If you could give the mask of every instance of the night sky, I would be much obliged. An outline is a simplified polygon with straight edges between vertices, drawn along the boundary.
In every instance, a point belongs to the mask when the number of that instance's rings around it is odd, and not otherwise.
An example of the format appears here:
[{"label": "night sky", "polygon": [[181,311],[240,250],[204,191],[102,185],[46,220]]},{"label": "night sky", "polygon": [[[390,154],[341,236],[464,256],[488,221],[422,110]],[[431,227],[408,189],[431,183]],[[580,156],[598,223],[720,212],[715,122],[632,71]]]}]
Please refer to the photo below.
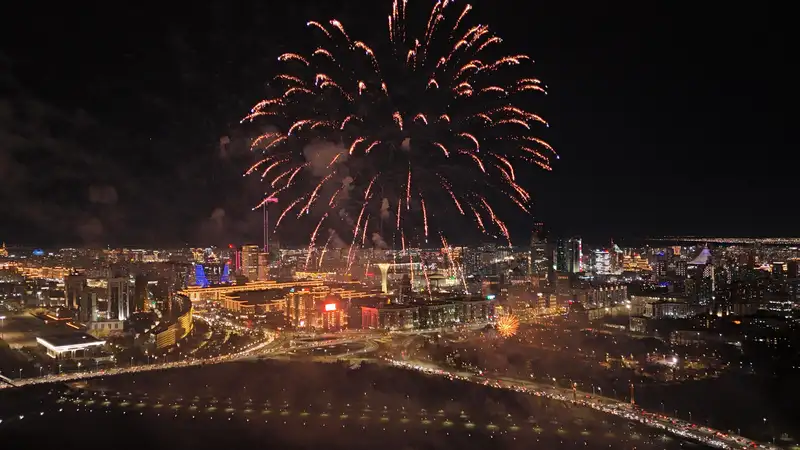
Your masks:
[{"label": "night sky", "polygon": [[[128,7],[106,2],[78,8],[71,2],[25,2],[15,6],[15,16],[0,33],[0,240],[27,245],[160,245],[241,243],[260,239],[260,216],[250,211],[263,187],[241,175],[248,165],[247,136],[237,122],[265,93],[264,85],[275,73],[278,54],[310,45],[306,20],[338,18],[352,34],[367,42],[384,39],[390,1],[294,1],[288,3],[201,1],[183,4],[135,2]],[[475,0],[473,14],[504,38],[508,54],[527,53],[537,62],[529,73],[549,85],[549,95],[532,108],[552,124],[543,136],[563,155],[552,173],[534,172],[534,213],[557,235],[579,234],[595,242],[659,235],[796,235],[794,155],[789,143],[789,118],[794,116],[797,73],[790,58],[788,14],[751,4],[746,8],[701,6],[696,2],[619,3],[597,2],[506,2]],[[520,215],[509,221],[516,240],[528,239],[532,218]],[[430,0],[409,0],[425,22]],[[282,240],[299,240],[288,226]],[[501,9],[505,3],[529,5]],[[231,143],[221,148],[221,139],[227,136]]]}]

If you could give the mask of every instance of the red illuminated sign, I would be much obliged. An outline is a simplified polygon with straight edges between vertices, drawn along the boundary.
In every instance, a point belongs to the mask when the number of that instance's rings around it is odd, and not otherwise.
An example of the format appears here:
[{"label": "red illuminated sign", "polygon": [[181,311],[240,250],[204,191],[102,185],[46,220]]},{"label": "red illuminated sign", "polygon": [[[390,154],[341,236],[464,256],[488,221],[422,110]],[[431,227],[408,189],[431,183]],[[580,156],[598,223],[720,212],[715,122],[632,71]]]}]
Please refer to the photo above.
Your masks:
[{"label": "red illuminated sign", "polygon": [[325,304],[325,311],[336,311],[336,305],[335,303]]}]

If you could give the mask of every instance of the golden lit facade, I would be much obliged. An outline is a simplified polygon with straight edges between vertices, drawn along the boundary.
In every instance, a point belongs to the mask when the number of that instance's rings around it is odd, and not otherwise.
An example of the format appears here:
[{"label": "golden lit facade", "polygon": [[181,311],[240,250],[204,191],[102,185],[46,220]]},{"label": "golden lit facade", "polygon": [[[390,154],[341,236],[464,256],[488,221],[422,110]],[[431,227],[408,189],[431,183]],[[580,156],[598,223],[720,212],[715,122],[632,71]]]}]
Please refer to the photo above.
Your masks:
[{"label": "golden lit facade", "polygon": [[161,349],[169,347],[174,345],[178,342],[186,337],[193,329],[193,307],[189,306],[189,310],[177,318],[176,322],[170,325],[164,330],[160,332],[156,335],[156,348]]}]

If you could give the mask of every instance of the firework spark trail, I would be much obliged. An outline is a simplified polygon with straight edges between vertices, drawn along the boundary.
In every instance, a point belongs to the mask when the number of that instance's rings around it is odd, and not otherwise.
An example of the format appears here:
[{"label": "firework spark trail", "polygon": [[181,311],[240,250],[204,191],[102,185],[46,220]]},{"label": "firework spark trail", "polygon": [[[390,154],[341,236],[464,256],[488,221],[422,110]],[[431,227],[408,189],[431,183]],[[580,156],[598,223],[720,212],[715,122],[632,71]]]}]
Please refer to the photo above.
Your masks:
[{"label": "firework spark trail", "polygon": [[321,180],[311,194],[307,204],[298,216],[298,218],[304,213],[309,211],[311,207],[316,199],[318,193],[322,187],[327,181],[331,179],[335,172],[332,172]]},{"label": "firework spark trail", "polygon": [[353,238],[348,252],[347,267],[347,273],[349,273],[352,264],[353,252],[355,245],[357,242],[357,238],[361,222],[363,215],[368,203],[365,201],[362,207],[354,227],[353,234]]},{"label": "firework spark trail", "polygon": [[371,152],[373,148],[381,143],[381,141],[380,140],[376,140],[369,145],[365,151],[365,155],[367,155]]},{"label": "firework spark trail", "polygon": [[275,188],[277,183],[283,178],[291,173],[296,169],[294,168],[290,168],[277,176],[270,184],[270,187]]},{"label": "firework spark trail", "polygon": [[319,28],[330,40],[331,36],[330,34],[327,30],[323,25],[317,22],[313,21],[309,21],[308,23],[307,21],[307,26],[313,26]]},{"label": "firework spark trail", "polygon": [[[276,193],[291,189],[292,195],[282,194],[280,199],[291,202],[280,218],[305,201],[297,217],[309,215],[321,196],[332,195],[322,211],[334,230],[333,218],[352,217],[356,207],[360,208],[359,219],[353,231],[350,254],[360,238],[365,245],[370,213],[378,220],[377,204],[370,194],[373,189],[380,189],[380,203],[397,201],[396,227],[405,248],[405,228],[411,230],[419,224],[416,214],[402,219],[403,193],[406,211],[412,211],[412,187],[419,196],[425,240],[448,214],[427,216],[429,205],[435,213],[443,196],[430,191],[442,189],[462,216],[468,206],[473,212],[478,228],[488,235],[484,218],[489,217],[510,244],[510,231],[488,201],[509,202],[528,214],[531,196],[520,184],[532,166],[552,171],[551,158],[560,158],[550,145],[535,135],[535,128],[549,126],[541,116],[516,106],[518,98],[546,94],[547,85],[530,76],[506,78],[494,74],[529,68],[532,61],[527,55],[494,52],[503,41],[484,24],[469,24],[471,5],[450,8],[452,0],[437,0],[423,19],[417,36],[410,36],[407,27],[407,0],[393,0],[388,18],[388,35],[391,51],[384,55],[375,52],[385,46],[352,39],[339,20],[306,22],[316,37],[325,39],[308,56],[287,52],[277,57],[287,68],[272,80],[279,95],[258,102],[242,121],[269,120],[283,132],[265,132],[252,141],[251,150],[261,150],[265,154],[246,171],[245,176],[258,170]],[[340,153],[327,153],[319,164],[303,151],[315,140],[346,146]],[[377,171],[385,172],[379,183],[371,179],[362,205],[343,192],[364,192],[365,184]],[[380,221],[388,219],[381,205]],[[383,75],[381,67],[393,67]],[[447,199],[443,206],[453,208]]]},{"label": "firework spark trail", "polygon": [[327,166],[329,168],[331,168],[342,155],[344,153],[340,152],[338,153],[337,153]]},{"label": "firework spark trail", "polygon": [[251,145],[251,150],[253,150],[264,141],[268,139],[275,138],[281,135],[277,132],[269,132],[264,134],[263,134],[256,138]]},{"label": "firework spark trail", "polygon": [[427,242],[428,232],[428,220],[427,209],[425,205],[425,201],[420,192],[420,198],[421,206],[423,217],[424,231],[424,235]]},{"label": "firework spark trail", "polygon": [[412,291],[413,291],[414,281],[414,270],[413,257],[411,252],[410,251],[408,252],[410,271],[410,283],[412,287]]},{"label": "firework spark trail", "polygon": [[365,226],[363,227],[363,231],[361,241],[362,246],[365,244],[367,232],[368,225],[370,217],[370,215],[368,214],[365,220]]},{"label": "firework spark trail", "polygon": [[443,180],[442,185],[445,190],[451,197],[461,215],[465,215],[464,211],[460,203],[455,194],[449,186],[448,186]]},{"label": "firework spark trail", "polygon": [[312,234],[310,238],[310,242],[305,263],[305,269],[307,270],[316,239],[319,230],[324,220],[328,217],[328,213],[326,212],[319,221]]},{"label": "firework spark trail", "polygon": [[408,173],[406,187],[406,209],[410,211],[411,195],[411,188],[412,178],[411,169],[409,166]]},{"label": "firework spark trail", "polygon": [[287,181],[286,185],[287,187],[292,184],[292,183],[294,179],[302,169],[309,166],[310,162],[302,165],[296,168],[292,174]]},{"label": "firework spark trail", "polygon": [[328,246],[334,235],[334,233],[330,233],[328,238],[325,243],[323,247],[319,257],[317,266],[317,270],[320,270],[321,267],[323,262],[325,253],[327,252]]},{"label": "firework spark trail", "polygon": [[344,184],[338,188],[336,190],[332,196],[331,197],[328,203],[328,206],[332,208],[335,204],[337,198],[344,188]]},{"label": "firework spark trail", "polygon": [[281,159],[274,162],[265,169],[261,176],[261,179],[264,179],[271,170],[277,167],[281,164],[288,161],[288,159]]},{"label": "firework spark trail", "polygon": [[286,215],[291,209],[302,201],[306,196],[305,195],[303,196],[298,198],[293,201],[282,213],[279,217],[274,228],[273,232],[277,231],[277,229],[283,219]]},{"label": "firework spark trail", "polygon": [[402,200],[398,198],[396,217],[396,227],[399,231],[400,230],[401,218],[401,212]]},{"label": "firework spark trail", "polygon": [[432,293],[431,288],[430,281],[427,270],[426,265],[423,260],[422,262],[421,260],[422,269],[423,273],[426,283],[427,290],[429,301],[432,301]]},{"label": "firework spark trail", "polygon": [[480,229],[485,235],[487,232],[482,219],[480,215],[476,209],[471,205],[469,205],[476,218],[476,221],[479,226]]},{"label": "firework spark trail", "polygon": [[245,172],[244,176],[250,175],[253,172],[259,167],[264,164],[276,158],[278,156],[273,155],[262,159],[258,161],[254,164]]}]

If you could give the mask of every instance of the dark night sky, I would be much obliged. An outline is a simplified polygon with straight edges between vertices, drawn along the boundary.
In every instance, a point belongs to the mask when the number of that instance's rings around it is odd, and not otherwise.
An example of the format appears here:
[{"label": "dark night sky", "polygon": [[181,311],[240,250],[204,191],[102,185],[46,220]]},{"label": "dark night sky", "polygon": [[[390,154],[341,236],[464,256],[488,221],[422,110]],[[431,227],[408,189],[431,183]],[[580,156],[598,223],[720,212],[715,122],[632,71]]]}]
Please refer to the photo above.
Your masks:
[{"label": "dark night sky", "polygon": [[[0,240],[35,245],[76,244],[146,245],[239,242],[259,237],[259,217],[250,210],[260,189],[240,176],[247,162],[237,153],[245,139],[237,122],[263,94],[263,83],[273,75],[275,57],[307,40],[306,20],[338,17],[351,33],[368,42],[384,37],[389,1],[368,2],[352,1],[230,2],[217,0],[172,6],[170,2],[117,4],[107,2],[79,8],[72,3],[27,2],[4,27],[0,41]],[[534,181],[535,214],[559,234],[580,234],[596,241],[663,234],[794,235],[793,154],[788,140],[789,116],[793,116],[797,74],[789,55],[789,25],[784,12],[759,10],[758,4],[744,8],[701,6],[696,2],[618,2],[505,2],[476,0],[474,14],[504,38],[509,53],[527,52],[537,62],[532,73],[549,85],[549,93],[535,109],[552,123],[545,136],[563,155],[552,173],[538,172]],[[515,236],[527,238],[531,218],[519,217],[511,225]],[[221,136],[231,136],[231,151],[222,154],[219,144]],[[410,0],[417,6],[432,4],[427,0]],[[502,2],[528,5],[498,8]]]}]

